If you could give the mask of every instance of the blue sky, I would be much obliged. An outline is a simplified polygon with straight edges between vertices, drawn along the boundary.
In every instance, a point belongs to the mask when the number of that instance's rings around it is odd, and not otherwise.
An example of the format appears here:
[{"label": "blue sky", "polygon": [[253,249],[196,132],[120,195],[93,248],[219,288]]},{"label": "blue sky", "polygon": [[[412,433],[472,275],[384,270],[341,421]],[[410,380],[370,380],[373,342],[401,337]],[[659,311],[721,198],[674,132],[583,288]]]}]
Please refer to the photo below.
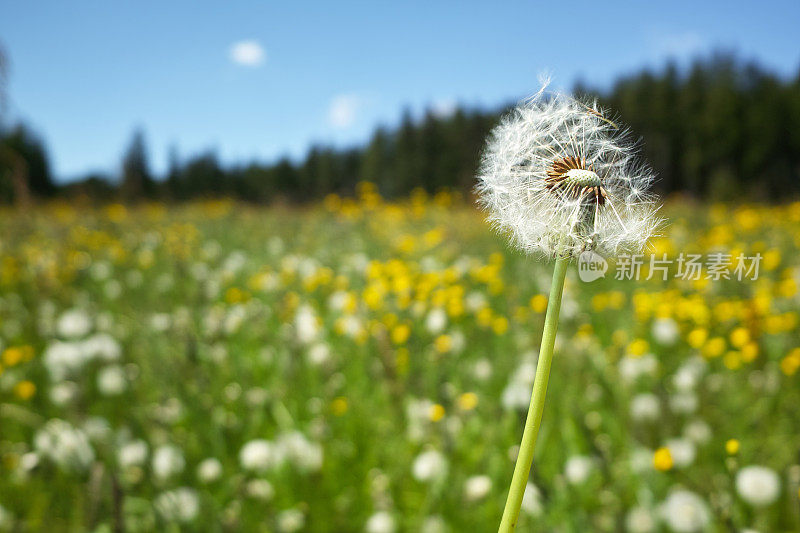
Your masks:
[{"label": "blue sky", "polygon": [[446,114],[455,104],[492,107],[521,98],[537,89],[539,74],[549,71],[558,87],[569,88],[577,78],[603,88],[621,74],[632,73],[644,66],[661,67],[668,56],[681,60],[716,49],[732,50],[786,77],[800,72],[800,48],[797,36],[800,1],[669,2],[658,8],[655,2],[322,2],[81,1],[1,2],[0,39],[10,59],[9,114],[27,121],[46,141],[57,178],[70,179],[90,171],[114,172],[136,126],[145,130],[152,165],[157,172],[165,169],[169,146],[175,146],[182,157],[213,148],[224,162],[274,159],[284,154],[300,158],[313,141],[341,146],[364,142],[377,125],[396,125],[404,106],[419,114],[427,106]]}]

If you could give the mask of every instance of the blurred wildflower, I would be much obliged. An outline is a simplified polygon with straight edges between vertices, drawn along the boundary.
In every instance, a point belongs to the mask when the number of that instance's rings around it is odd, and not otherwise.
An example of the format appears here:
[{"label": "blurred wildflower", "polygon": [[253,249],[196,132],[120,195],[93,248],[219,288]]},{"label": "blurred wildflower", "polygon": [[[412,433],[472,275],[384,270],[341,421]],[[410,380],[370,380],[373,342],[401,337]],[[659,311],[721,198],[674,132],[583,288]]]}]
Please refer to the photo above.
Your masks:
[{"label": "blurred wildflower", "polygon": [[778,498],[780,494],[780,478],[773,470],[763,466],[754,466],[743,467],[736,475],[736,488],[737,492],[742,499],[753,507],[762,507],[767,506],[775,502]]},{"label": "blurred wildflower", "polygon": [[565,476],[568,482],[573,485],[579,485],[584,483],[588,478],[594,469],[594,461],[590,456],[572,456],[567,460],[564,471]]},{"label": "blurred wildflower", "polygon": [[367,521],[365,527],[365,533],[395,533],[396,529],[396,524],[394,519],[388,512],[380,511],[371,516]]},{"label": "blurred wildflower", "polygon": [[679,489],[672,492],[660,506],[660,515],[671,530],[677,533],[698,533],[706,530],[711,521],[711,514],[705,501],[693,492]]},{"label": "blurred wildflower", "polygon": [[200,503],[199,498],[195,490],[187,487],[180,487],[180,488],[162,493],[157,496],[154,501],[154,506],[165,521],[172,522],[184,523],[193,521],[197,516],[200,510]]},{"label": "blurred wildflower", "polygon": [[464,496],[467,501],[477,501],[486,497],[490,492],[492,485],[492,481],[488,476],[482,475],[469,477],[465,482],[464,487]]},{"label": "blurred wildflower", "polygon": [[729,439],[725,444],[726,451],[729,455],[733,455],[737,454],[740,448],[740,442],[736,439]]},{"label": "blurred wildflower", "polygon": [[428,482],[436,480],[444,476],[447,471],[447,461],[443,454],[435,450],[428,450],[423,452],[415,458],[412,467],[412,473],[414,478],[421,482]]},{"label": "blurred wildflower", "polygon": [[666,447],[661,447],[656,450],[653,456],[653,465],[656,470],[663,471],[668,471],[673,467],[674,463],[670,449]]}]

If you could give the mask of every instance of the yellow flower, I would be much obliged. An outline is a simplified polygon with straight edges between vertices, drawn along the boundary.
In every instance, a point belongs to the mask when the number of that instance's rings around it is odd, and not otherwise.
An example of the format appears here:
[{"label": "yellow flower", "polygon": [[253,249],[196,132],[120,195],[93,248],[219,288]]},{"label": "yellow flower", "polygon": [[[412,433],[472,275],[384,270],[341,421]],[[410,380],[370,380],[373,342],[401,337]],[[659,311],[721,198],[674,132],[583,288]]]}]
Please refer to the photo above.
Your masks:
[{"label": "yellow flower", "polygon": [[653,458],[653,463],[655,468],[660,471],[667,471],[672,468],[674,463],[671,453],[669,449],[665,447],[659,447],[655,452]]},{"label": "yellow flower", "polygon": [[781,370],[785,375],[790,376],[794,375],[800,367],[800,348],[794,348],[787,356],[782,359],[780,364]]},{"label": "yellow flower", "polygon": [[444,417],[446,412],[444,407],[439,404],[435,404],[430,407],[429,417],[431,421],[436,422],[440,421]]},{"label": "yellow flower", "polygon": [[755,360],[758,355],[759,351],[758,345],[754,342],[750,342],[745,345],[741,348],[742,356],[742,360],[745,362],[751,362]]},{"label": "yellow flower", "polygon": [[344,397],[341,396],[334,399],[331,404],[331,410],[335,416],[342,416],[347,412],[348,408],[348,400]]},{"label": "yellow flower", "polygon": [[736,439],[729,439],[725,444],[726,451],[729,455],[733,455],[737,454],[740,448],[740,442]]},{"label": "yellow flower", "polygon": [[726,345],[725,340],[721,337],[714,337],[706,342],[703,348],[702,352],[704,356],[710,358],[714,358],[720,356],[725,351]]},{"label": "yellow flower", "polygon": [[9,347],[3,352],[2,356],[2,360],[5,366],[10,367],[15,366],[21,362],[23,358],[23,352],[20,348],[16,347]]},{"label": "yellow flower", "polygon": [[471,392],[467,392],[460,395],[457,400],[458,405],[461,410],[468,411],[474,409],[478,403],[478,397],[475,393]]},{"label": "yellow flower", "polygon": [[245,301],[250,297],[247,293],[240,289],[236,287],[230,287],[225,294],[225,299],[227,303],[232,304],[240,303]]},{"label": "yellow flower", "polygon": [[643,339],[634,339],[628,346],[628,354],[633,355],[631,356],[639,357],[645,354],[649,348],[649,345],[647,341]]},{"label": "yellow flower", "polygon": [[486,327],[490,325],[492,320],[492,310],[489,308],[482,308],[478,313],[476,318],[479,325]]},{"label": "yellow flower", "polygon": [[750,335],[749,330],[743,327],[740,327],[733,330],[730,335],[730,341],[733,346],[737,348],[741,348],[750,341]]},{"label": "yellow flower", "polygon": [[727,368],[731,370],[735,370],[741,367],[742,362],[742,358],[740,352],[736,351],[728,351],[723,358],[723,363]]},{"label": "yellow flower", "polygon": [[403,347],[398,349],[395,356],[395,360],[398,372],[402,375],[405,375],[408,371],[410,357],[409,350]]},{"label": "yellow flower", "polygon": [[689,345],[693,348],[698,349],[703,346],[708,336],[708,334],[706,330],[702,328],[696,328],[690,332],[687,338]]},{"label": "yellow flower", "polygon": [[547,297],[543,294],[537,294],[531,298],[530,303],[531,308],[537,313],[542,313],[546,310],[548,301]]},{"label": "yellow flower", "polygon": [[23,400],[27,400],[31,398],[36,392],[36,388],[35,384],[28,380],[24,380],[19,382],[15,385],[13,390],[15,395],[19,398]]},{"label": "yellow flower", "polygon": [[443,353],[447,352],[451,349],[452,345],[452,340],[450,336],[444,334],[439,336],[435,339],[434,344],[436,349],[439,353]]},{"label": "yellow flower", "polygon": [[410,326],[406,324],[399,324],[393,328],[391,334],[392,341],[396,344],[404,344],[408,339],[410,335],[411,331]]},{"label": "yellow flower", "polygon": [[496,317],[492,322],[492,328],[496,335],[500,335],[504,334],[508,329],[509,325],[508,320],[504,317]]}]

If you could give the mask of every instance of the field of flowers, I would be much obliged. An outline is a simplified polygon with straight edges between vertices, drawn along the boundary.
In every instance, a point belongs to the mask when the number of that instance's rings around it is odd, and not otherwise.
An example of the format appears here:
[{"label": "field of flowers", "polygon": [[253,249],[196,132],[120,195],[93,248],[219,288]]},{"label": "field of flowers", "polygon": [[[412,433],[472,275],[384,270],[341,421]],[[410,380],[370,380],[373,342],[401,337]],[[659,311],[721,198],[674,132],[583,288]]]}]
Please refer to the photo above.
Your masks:
[{"label": "field of flowers", "polygon": [[[445,193],[432,197],[419,193],[400,203],[386,203],[369,184],[362,184],[356,200],[330,197],[318,206],[262,208],[219,201],[185,205],[85,208],[56,203],[25,212],[5,211],[0,219],[0,531],[365,531],[369,533],[494,531],[499,523],[530,396],[552,267],[507,249],[468,202]],[[800,253],[800,203],[778,206],[699,205],[670,201],[664,211],[670,225],[652,247],[655,254],[761,254],[758,279],[680,278],[675,265],[649,280],[646,261],[639,280],[615,280],[613,262],[605,278],[586,284],[569,271],[544,421],[519,531],[800,531]]]}]

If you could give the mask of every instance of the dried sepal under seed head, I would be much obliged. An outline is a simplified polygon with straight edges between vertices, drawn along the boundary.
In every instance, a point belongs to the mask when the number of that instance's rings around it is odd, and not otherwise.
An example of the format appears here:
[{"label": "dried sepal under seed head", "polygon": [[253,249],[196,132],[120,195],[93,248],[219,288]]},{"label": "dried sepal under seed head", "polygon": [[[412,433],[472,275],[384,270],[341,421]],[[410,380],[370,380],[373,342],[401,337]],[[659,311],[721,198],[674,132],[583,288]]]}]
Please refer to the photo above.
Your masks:
[{"label": "dried sepal under seed head", "polygon": [[477,190],[480,202],[488,212],[490,221],[501,231],[509,233],[513,243],[525,252],[552,257],[556,255],[570,256],[592,248],[605,255],[640,251],[662,223],[656,216],[657,206],[654,197],[647,192],[654,178],[652,170],[639,159],[635,143],[631,141],[629,132],[607,117],[595,102],[585,103],[568,95],[547,93],[543,89],[505,116],[492,132],[482,159]]}]

